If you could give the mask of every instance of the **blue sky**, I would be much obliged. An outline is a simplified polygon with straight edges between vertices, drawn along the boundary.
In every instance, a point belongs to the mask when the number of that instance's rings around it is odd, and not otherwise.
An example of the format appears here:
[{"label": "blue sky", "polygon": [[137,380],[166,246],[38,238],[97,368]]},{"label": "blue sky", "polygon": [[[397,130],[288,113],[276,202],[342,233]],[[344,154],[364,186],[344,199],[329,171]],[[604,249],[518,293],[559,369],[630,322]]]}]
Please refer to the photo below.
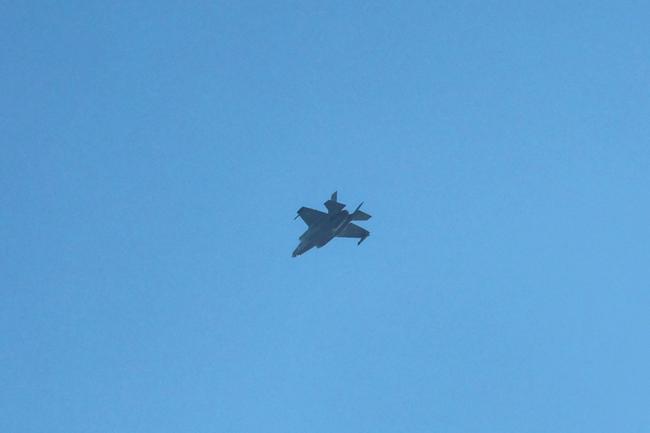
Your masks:
[{"label": "blue sky", "polygon": [[[0,131],[0,240],[0,431],[7,432],[520,432],[650,432],[649,314],[650,119],[650,8],[643,2],[217,2],[145,1],[123,4],[87,1],[4,2],[0,6]],[[335,189],[350,208],[365,200],[370,238],[359,247],[346,238],[294,259],[291,255],[305,226],[292,218],[300,206],[320,207]]]}]

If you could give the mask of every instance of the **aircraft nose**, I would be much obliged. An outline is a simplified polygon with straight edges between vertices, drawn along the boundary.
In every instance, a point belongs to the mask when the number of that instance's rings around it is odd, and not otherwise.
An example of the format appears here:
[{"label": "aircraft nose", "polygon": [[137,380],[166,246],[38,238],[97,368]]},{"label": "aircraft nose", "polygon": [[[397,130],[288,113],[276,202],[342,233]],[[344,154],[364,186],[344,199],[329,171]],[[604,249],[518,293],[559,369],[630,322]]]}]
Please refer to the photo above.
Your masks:
[{"label": "aircraft nose", "polygon": [[292,254],[292,258],[300,255],[304,253],[310,249],[313,245],[311,245],[307,242],[303,241],[296,247]]}]

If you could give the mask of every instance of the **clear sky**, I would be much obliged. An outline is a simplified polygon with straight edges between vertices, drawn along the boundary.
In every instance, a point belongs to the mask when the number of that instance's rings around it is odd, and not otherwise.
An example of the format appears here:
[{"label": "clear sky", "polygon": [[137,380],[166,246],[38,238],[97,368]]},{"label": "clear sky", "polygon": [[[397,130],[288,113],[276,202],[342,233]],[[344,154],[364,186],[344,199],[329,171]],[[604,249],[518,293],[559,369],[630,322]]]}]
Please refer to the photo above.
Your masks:
[{"label": "clear sky", "polygon": [[[166,1],[8,1],[0,2],[0,429],[6,433],[410,432],[650,432],[650,40],[648,3],[639,1],[393,1],[264,2]],[[350,208],[364,200],[371,237],[357,248],[355,240],[340,239],[297,258],[290,258],[305,224],[292,220],[299,206],[320,207],[335,189]]]}]

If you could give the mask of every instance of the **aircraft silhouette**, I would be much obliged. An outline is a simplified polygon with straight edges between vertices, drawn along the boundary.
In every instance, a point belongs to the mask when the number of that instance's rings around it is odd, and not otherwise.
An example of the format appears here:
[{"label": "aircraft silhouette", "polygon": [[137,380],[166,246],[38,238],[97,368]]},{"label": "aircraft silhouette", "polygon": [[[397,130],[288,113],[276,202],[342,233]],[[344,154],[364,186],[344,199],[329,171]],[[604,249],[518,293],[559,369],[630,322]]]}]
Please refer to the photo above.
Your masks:
[{"label": "aircraft silhouette", "polygon": [[344,209],[345,205],[337,201],[337,192],[334,192],[331,196],[324,204],[328,211],[327,213],[318,210],[305,207],[301,207],[297,212],[296,220],[299,216],[308,225],[308,229],[299,238],[300,242],[292,254],[292,258],[304,253],[314,247],[320,248],[326,244],[335,237],[356,238],[360,238],[358,245],[369,236],[370,232],[352,223],[352,221],[364,220],[368,220],[371,216],[359,210],[363,202],[351,213]]}]

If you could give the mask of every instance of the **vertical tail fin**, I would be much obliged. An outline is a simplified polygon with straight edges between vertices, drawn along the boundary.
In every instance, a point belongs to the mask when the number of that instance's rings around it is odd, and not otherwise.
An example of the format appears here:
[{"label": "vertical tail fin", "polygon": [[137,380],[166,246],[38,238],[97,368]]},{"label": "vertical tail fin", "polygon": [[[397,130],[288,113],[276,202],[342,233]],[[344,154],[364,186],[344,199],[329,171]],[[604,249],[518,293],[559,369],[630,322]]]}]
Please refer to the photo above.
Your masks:
[{"label": "vertical tail fin", "polygon": [[335,191],[331,196],[330,200],[326,201],[324,204],[328,210],[329,214],[335,213],[342,210],[345,206],[345,204],[339,203],[338,204],[337,197],[337,191]]},{"label": "vertical tail fin", "polygon": [[371,215],[368,214],[360,210],[360,209],[363,204],[363,201],[355,210],[351,215],[351,220],[356,221],[360,221],[367,220],[371,218]]}]

